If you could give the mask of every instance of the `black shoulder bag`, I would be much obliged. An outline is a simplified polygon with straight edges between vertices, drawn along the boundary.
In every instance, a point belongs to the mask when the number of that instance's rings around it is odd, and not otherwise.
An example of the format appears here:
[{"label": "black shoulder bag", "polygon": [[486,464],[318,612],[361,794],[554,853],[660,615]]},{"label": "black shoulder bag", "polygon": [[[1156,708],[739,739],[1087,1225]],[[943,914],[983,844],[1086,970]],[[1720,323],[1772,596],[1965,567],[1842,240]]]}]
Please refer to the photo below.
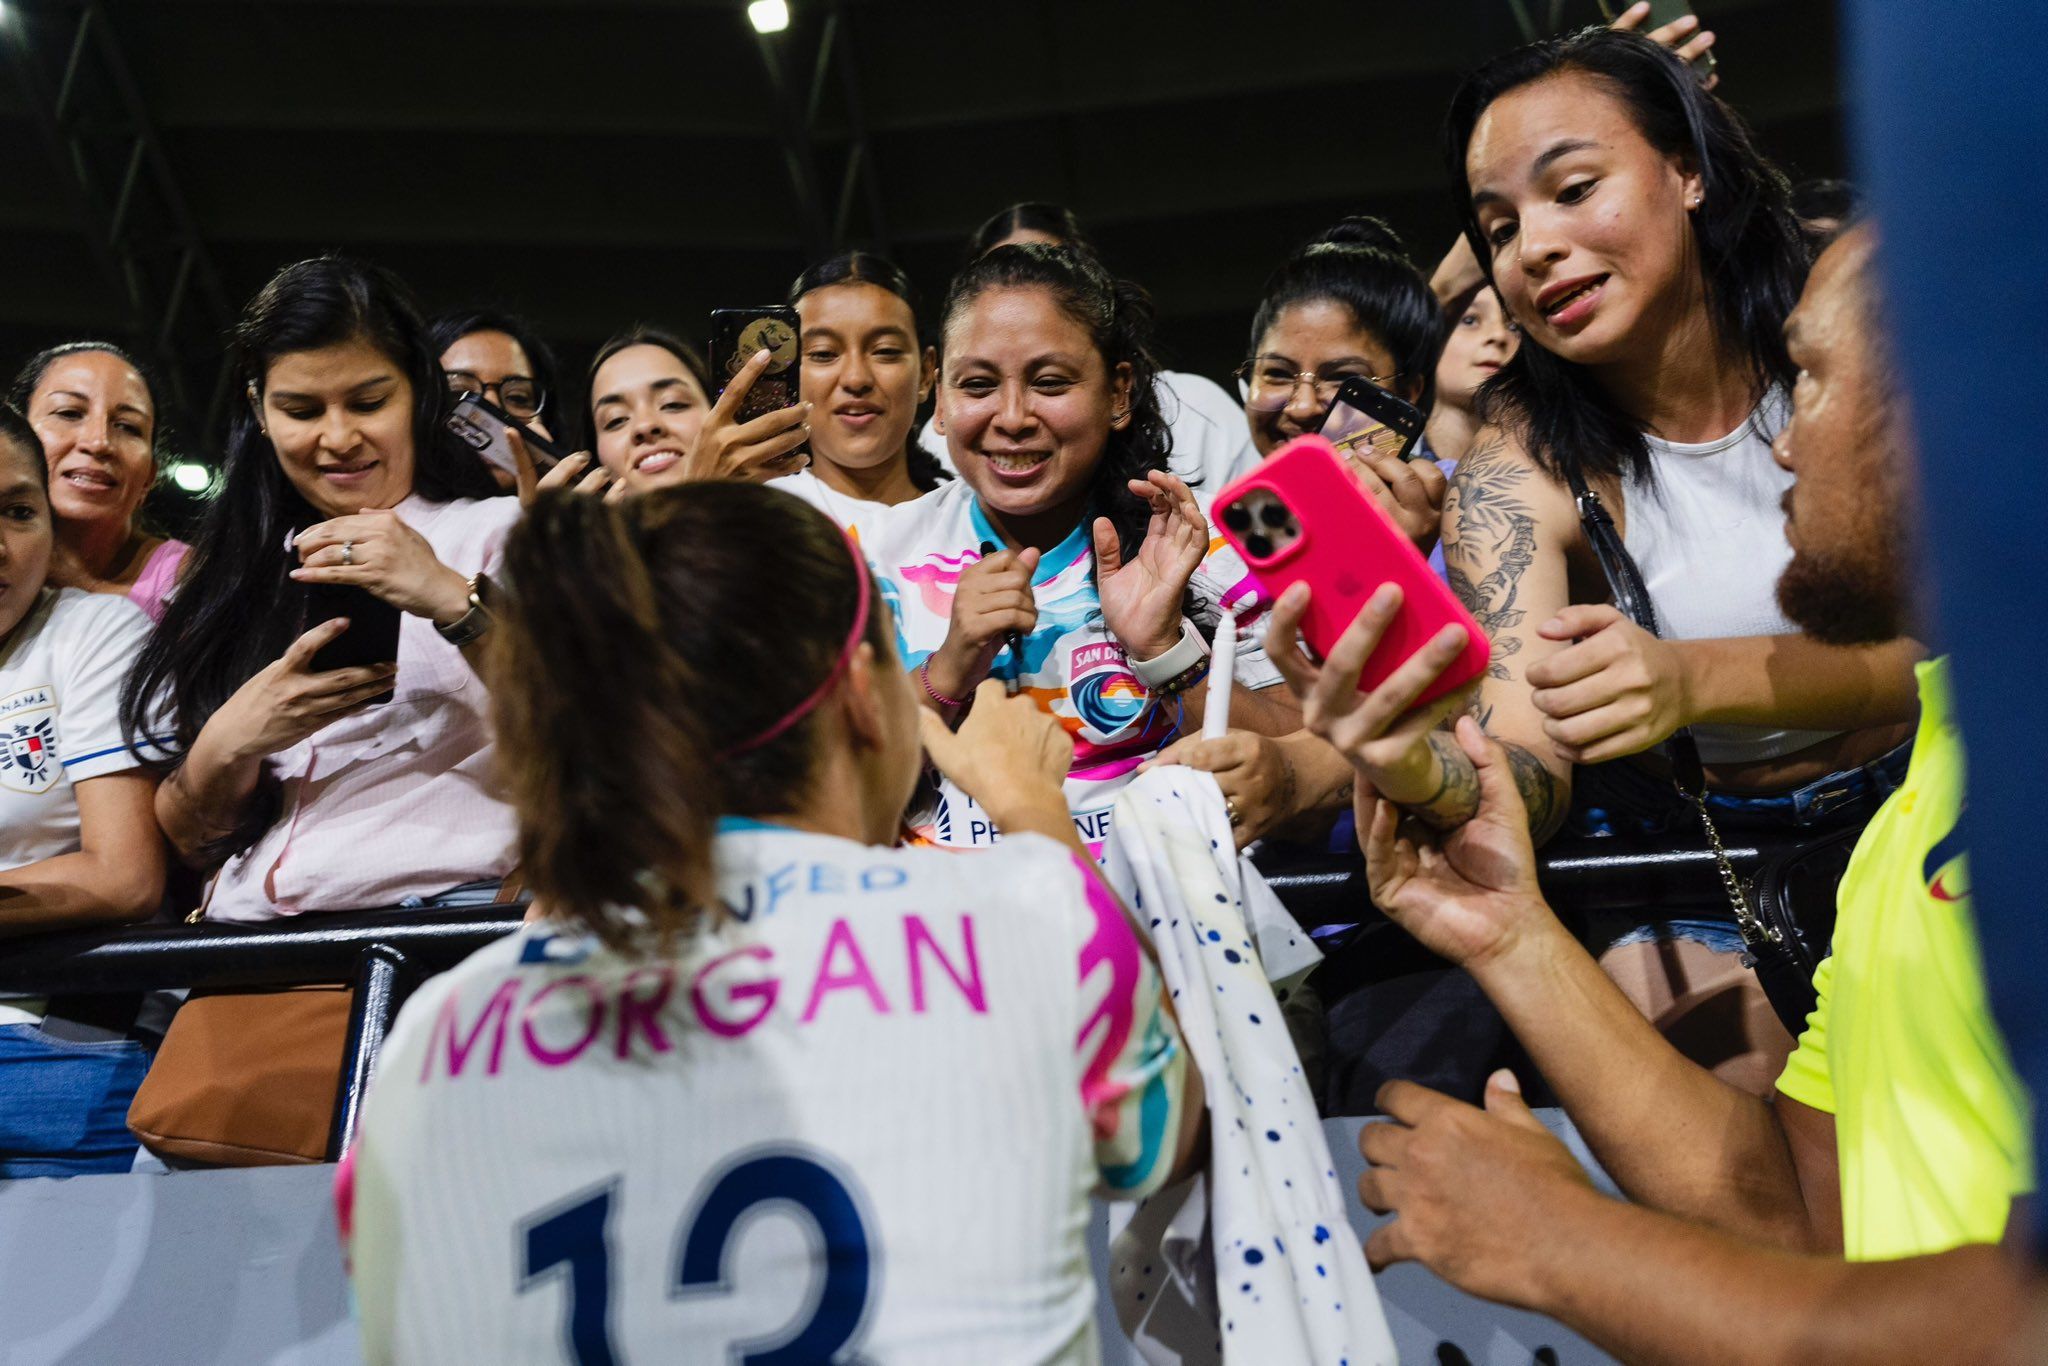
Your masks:
[{"label": "black shoulder bag", "polygon": [[[1690,728],[1680,727],[1665,744],[1678,794],[1695,809],[1719,871],[1735,922],[1746,947],[1744,963],[1752,968],[1779,1018],[1796,1040],[1817,1001],[1813,976],[1829,948],[1834,917],[1834,894],[1860,830],[1836,831],[1773,858],[1760,869],[1754,885],[1755,901],[1734,869],[1706,805],[1703,766]],[[1604,505],[1575,467],[1565,471],[1585,533],[1611,589],[1616,608],[1653,636],[1661,634],[1647,587]]]}]

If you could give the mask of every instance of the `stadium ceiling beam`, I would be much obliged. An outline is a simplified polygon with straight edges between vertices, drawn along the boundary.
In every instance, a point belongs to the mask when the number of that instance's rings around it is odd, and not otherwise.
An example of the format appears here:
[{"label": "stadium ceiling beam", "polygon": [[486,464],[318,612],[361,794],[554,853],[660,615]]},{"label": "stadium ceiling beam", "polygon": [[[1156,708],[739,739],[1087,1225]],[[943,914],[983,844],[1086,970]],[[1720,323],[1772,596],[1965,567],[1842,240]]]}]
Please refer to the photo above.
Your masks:
[{"label": "stadium ceiling beam", "polygon": [[124,312],[131,341],[163,378],[165,419],[207,442],[218,435],[225,414],[227,375],[219,344],[235,317],[190,210],[179,179],[154,129],[124,53],[101,0],[52,0],[30,4],[15,0],[0,23],[0,37],[28,113],[53,163],[93,258]]},{"label": "stadium ceiling beam", "polygon": [[[868,232],[865,239],[878,250],[887,251],[890,238],[872,141],[865,123],[865,107],[851,47],[852,12],[840,0],[829,0],[820,23],[807,86],[799,93],[790,70],[796,53],[781,46],[786,35],[757,35],[757,44],[780,112],[783,152],[802,219],[803,234],[814,260],[843,248],[850,238],[857,206],[865,205]],[[836,69],[840,111],[834,142],[845,143],[837,193],[830,200],[821,166],[820,131]]]}]

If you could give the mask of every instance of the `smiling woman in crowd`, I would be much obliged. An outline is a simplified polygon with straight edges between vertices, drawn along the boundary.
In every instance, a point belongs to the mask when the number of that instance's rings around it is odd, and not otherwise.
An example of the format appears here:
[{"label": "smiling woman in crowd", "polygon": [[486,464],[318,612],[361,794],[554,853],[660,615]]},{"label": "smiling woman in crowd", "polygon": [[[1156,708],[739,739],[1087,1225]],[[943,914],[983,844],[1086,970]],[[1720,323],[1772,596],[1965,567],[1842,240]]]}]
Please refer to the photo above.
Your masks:
[{"label": "smiling woman in crowd", "polygon": [[[283,269],[247,307],[234,333],[232,362],[239,390],[221,491],[201,528],[185,580],[143,653],[123,702],[132,732],[144,733],[164,708],[179,760],[157,793],[156,816],[180,856],[213,875],[204,909],[209,919],[260,920],[312,911],[493,898],[512,863],[512,812],[498,797],[484,687],[466,656],[488,625],[488,579],[520,505],[500,497],[484,467],[444,427],[450,398],[437,356],[405,289],[388,271],[329,256]],[[321,669],[316,656],[353,625],[341,617],[306,628],[307,584],[352,585],[400,614],[396,663]]]},{"label": "smiling woman in crowd", "polygon": [[157,408],[153,388],[141,367],[125,350],[104,341],[79,341],[53,347],[32,357],[15,380],[10,399],[35,428],[50,468],[49,499],[56,532],[49,577],[54,584],[128,596],[152,618],[159,620],[188,548],[183,542],[152,534],[141,523],[142,507],[157,478]]},{"label": "smiling woman in crowd", "polygon": [[844,524],[858,513],[846,503],[901,504],[932,490],[946,477],[937,460],[913,439],[919,405],[931,395],[936,376],[936,349],[919,346],[914,290],[903,272],[884,258],[858,250],[830,258],[806,270],[790,288],[790,301],[800,314],[801,381],[804,399],[811,404],[810,468],[778,485],[819,505]]}]

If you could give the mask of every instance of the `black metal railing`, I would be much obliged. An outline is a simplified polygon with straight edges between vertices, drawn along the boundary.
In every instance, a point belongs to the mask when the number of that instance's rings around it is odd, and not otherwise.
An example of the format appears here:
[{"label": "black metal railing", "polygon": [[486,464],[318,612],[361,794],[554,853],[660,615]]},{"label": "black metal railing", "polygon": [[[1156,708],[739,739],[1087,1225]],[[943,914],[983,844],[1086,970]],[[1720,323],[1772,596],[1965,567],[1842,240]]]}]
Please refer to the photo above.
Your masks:
[{"label": "black metal railing", "polygon": [[[55,996],[184,988],[202,990],[344,984],[355,986],[329,1154],[338,1159],[352,1140],[362,1092],[397,1010],[417,985],[517,927],[524,908],[493,906],[457,910],[379,910],[308,914],[264,925],[159,925],[41,935],[0,943],[0,995]],[[1613,841],[1555,842],[1541,853],[1539,876],[1551,904],[1570,910],[1720,908],[1726,905],[1717,866],[1705,850],[1659,850]],[[1356,855],[1305,856],[1291,851],[1261,860],[1261,872],[1305,927],[1355,922],[1384,927],[1367,894],[1362,863]],[[1727,852],[1738,873],[1749,877],[1776,849],[1740,840]]]}]

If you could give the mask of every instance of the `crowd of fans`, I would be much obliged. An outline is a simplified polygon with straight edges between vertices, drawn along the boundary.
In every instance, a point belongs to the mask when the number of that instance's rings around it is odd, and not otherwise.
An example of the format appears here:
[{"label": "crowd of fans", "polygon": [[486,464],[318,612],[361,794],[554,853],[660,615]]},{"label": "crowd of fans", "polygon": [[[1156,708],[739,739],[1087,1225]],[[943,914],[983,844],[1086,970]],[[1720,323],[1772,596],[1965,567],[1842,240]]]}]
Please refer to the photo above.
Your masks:
[{"label": "crowd of fans", "polygon": [[[1476,1293],[1549,1312],[1631,1360],[1973,1360],[2007,1328],[2014,1282],[1996,1249],[2025,1193],[2027,1107],[1983,1004],[1958,839],[1960,747],[1911,597],[1913,461],[1889,380],[1873,251],[1838,186],[1804,211],[1736,114],[1684,62],[1705,49],[1689,23],[1644,37],[1620,25],[1521,48],[1470,75],[1449,109],[1444,150],[1463,235],[1428,275],[1383,222],[1349,217],[1278,262],[1253,308],[1236,391],[1158,365],[1150,299],[1101,260],[1067,209],[1020,203],[987,221],[935,311],[888,260],[850,251],[796,274],[802,401],[752,417],[741,406],[770,357],[718,375],[680,331],[638,324],[605,343],[578,382],[526,321],[482,306],[428,322],[390,272],[333,255],[284,267],[247,306],[230,342],[235,404],[219,486],[189,546],[146,529],[158,409],[147,368],[114,344],[77,340],[29,359],[0,411],[0,805],[9,934],[179,916],[218,921],[533,900],[533,922],[413,1001],[390,1054],[345,1203],[372,1352],[439,1361],[531,1324],[400,1267],[469,1257],[477,1206],[435,1201],[442,1183],[476,1179],[513,1214],[567,1193],[468,1168],[464,1133],[518,1134],[534,1108],[604,1144],[644,1146],[625,1103],[729,1148],[865,1113],[904,1170],[866,1183],[902,1298],[846,1325],[878,1358],[918,1348],[947,1304],[955,1359],[1054,1358],[1090,1333],[1063,1220],[1085,1190],[1138,1196],[1203,1163],[1203,1078],[1180,1050],[1172,1001],[1095,867],[1116,837],[1111,808],[1139,774],[1178,763],[1213,775],[1239,846],[1288,841],[1363,849],[1374,905],[1437,956],[1533,1067],[1444,1094],[1397,1065],[1375,1098],[1324,1088],[1326,1110],[1390,1115],[1365,1131],[1365,1203],[1397,1214],[1368,1249],[1376,1265],[1412,1257]],[[1445,577],[1492,644],[1480,683],[1417,705],[1465,642],[1452,631],[1372,691],[1357,676],[1400,602],[1378,595],[1326,660],[1302,650],[1300,590],[1275,600],[1209,525],[1210,495],[1327,417],[1340,384],[1363,377],[1428,415],[1412,456],[1352,455],[1353,476]],[[1701,840],[1703,828],[1802,839],[1867,827],[1804,1029],[1780,1022],[1735,918],[1653,905],[1560,919],[1535,887],[1535,848],[1555,836],[1662,847]],[[965,996],[1037,1001],[997,1049],[975,1034],[917,1043],[825,1016],[824,1063],[767,1030],[711,1062],[678,1043],[676,1090],[547,1091],[552,982],[616,991],[617,1060],[681,1027],[747,1035],[672,972],[781,954],[792,1031],[838,990],[923,1013],[942,969]],[[165,1029],[155,1004],[0,999],[0,1177],[129,1170],[129,1109]],[[1032,1232],[1006,1247],[909,1249],[898,1206],[989,1199],[976,1162],[995,1146],[1016,1154]],[[459,991],[516,1006],[534,1071],[521,1090],[464,1090]],[[488,467],[447,425],[457,397],[478,394],[571,455]],[[306,618],[309,593],[359,588],[398,612],[396,663],[333,658],[356,623]],[[846,1093],[901,1065],[946,1143],[915,1143]],[[1522,1103],[1524,1085],[1561,1103],[1633,1205],[1601,1197]],[[1202,739],[1209,641],[1227,606],[1240,631],[1227,734]],[[876,879],[911,905],[907,969],[879,965]],[[1654,616],[1630,616],[1602,545],[1609,527],[1639,571]],[[1107,1004],[1075,994],[1077,960],[1119,965]],[[724,1000],[777,1010],[774,983],[747,977]],[[579,1318],[567,1331],[586,1361],[614,1330]],[[1287,1022],[1311,1058],[1326,1026],[1297,1007]]]}]

